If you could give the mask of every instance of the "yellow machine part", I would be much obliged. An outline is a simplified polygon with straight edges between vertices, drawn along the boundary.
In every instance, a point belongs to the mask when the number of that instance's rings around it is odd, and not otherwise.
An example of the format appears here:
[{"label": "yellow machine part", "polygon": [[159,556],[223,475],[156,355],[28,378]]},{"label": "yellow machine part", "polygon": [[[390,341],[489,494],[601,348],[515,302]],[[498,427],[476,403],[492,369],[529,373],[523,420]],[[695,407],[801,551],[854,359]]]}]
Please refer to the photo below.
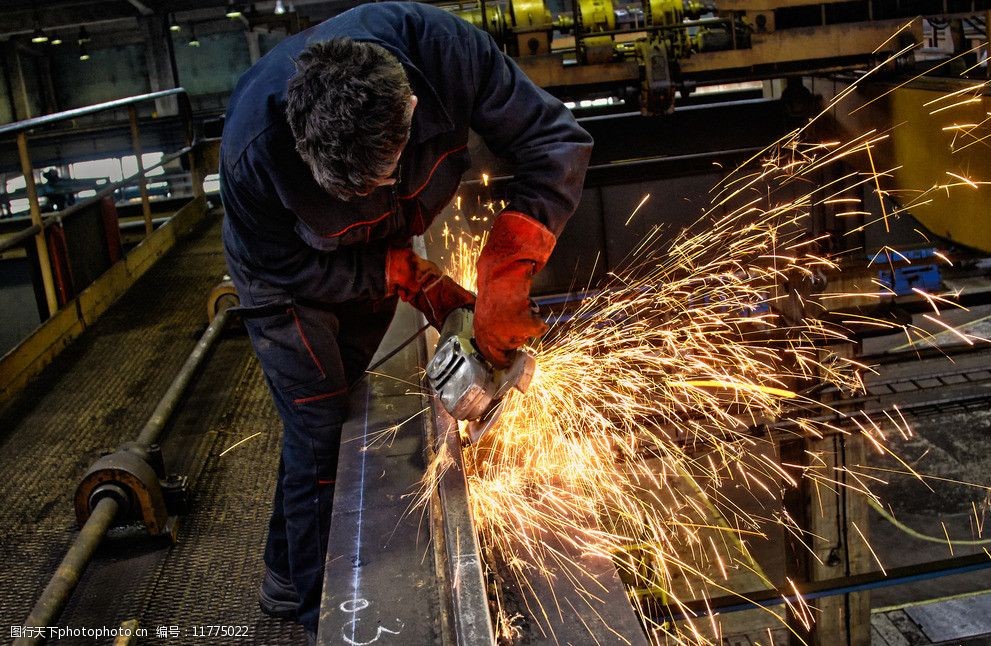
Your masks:
[{"label": "yellow machine part", "polygon": [[665,26],[671,26],[679,24],[683,21],[684,15],[684,5],[683,0],[650,0],[651,24],[656,27]]},{"label": "yellow machine part", "polygon": [[616,26],[616,21],[614,8],[612,0],[579,0],[581,15],[583,29],[588,32],[613,30]]},{"label": "yellow machine part", "polygon": [[[890,95],[891,124],[897,124],[892,133],[895,162],[900,167],[895,172],[896,185],[916,189],[950,185],[948,189],[931,192],[931,200],[910,209],[912,214],[927,228],[935,234],[985,252],[991,252],[991,185],[977,183],[991,179],[991,96],[984,94],[978,101],[941,111],[936,109],[957,102],[953,99],[932,104],[933,99],[947,94],[947,89],[934,90],[911,88],[899,88]],[[978,184],[973,187],[960,178],[966,178]]]},{"label": "yellow machine part", "polygon": [[501,7],[496,3],[491,3],[486,5],[486,13],[484,22],[480,4],[468,9],[460,9],[453,11],[455,15],[468,22],[477,28],[487,32],[498,39],[503,33],[505,28],[504,19]]},{"label": "yellow machine part", "polygon": [[[991,252],[991,186],[979,182],[991,180],[991,95],[979,93],[979,81],[959,79],[918,79],[902,86],[880,83],[863,83],[838,106],[830,110],[846,140],[871,131],[890,132],[890,145],[877,146],[872,155],[873,169],[891,177],[883,183],[885,190],[894,189],[891,196],[901,204],[928,230],[939,236],[978,250]],[[815,83],[811,88],[827,102],[850,87],[833,83]],[[861,171],[870,171],[861,158],[853,162]],[[976,182],[972,187],[962,177]],[[934,187],[947,187],[942,190],[929,190]]]},{"label": "yellow machine part", "polygon": [[542,0],[512,0],[512,10],[516,28],[525,30],[534,28],[549,27],[553,24],[551,14]]}]

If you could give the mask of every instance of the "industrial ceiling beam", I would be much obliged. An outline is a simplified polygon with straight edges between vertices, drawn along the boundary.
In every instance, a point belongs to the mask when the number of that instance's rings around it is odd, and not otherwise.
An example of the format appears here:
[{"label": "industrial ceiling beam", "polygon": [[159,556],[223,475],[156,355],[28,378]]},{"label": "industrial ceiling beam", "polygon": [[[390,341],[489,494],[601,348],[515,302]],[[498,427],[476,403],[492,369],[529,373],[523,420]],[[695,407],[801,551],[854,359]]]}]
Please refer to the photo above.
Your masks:
[{"label": "industrial ceiling beam", "polygon": [[154,15],[154,10],[150,8],[145,4],[139,0],[127,0],[134,8],[136,8],[141,15],[145,16]]},{"label": "industrial ceiling beam", "polygon": [[116,0],[109,2],[71,3],[57,7],[44,6],[34,10],[22,10],[0,11],[0,39],[31,33],[39,26],[46,30],[70,30],[83,25],[88,26],[132,19],[137,15],[134,8],[129,2],[122,0]]}]

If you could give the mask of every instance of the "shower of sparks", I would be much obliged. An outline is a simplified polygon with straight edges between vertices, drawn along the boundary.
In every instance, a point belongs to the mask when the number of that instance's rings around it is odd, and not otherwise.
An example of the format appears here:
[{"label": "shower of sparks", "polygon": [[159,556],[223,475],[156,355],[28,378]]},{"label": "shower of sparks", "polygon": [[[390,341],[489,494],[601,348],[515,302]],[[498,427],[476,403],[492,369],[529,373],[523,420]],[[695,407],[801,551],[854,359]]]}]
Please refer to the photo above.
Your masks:
[{"label": "shower of sparks", "polygon": [[[873,224],[888,230],[897,217],[940,192],[982,189],[989,182],[947,171],[948,181],[914,191],[895,190],[892,168],[877,167],[879,150],[890,143],[888,132],[869,131],[849,141],[813,142],[809,125],[785,137],[723,179],[697,223],[671,239],[659,228],[652,229],[616,271],[566,316],[559,316],[535,350],[539,366],[527,393],[507,396],[498,425],[464,452],[473,518],[490,565],[530,594],[512,603],[496,592],[499,637],[512,641],[522,609],[541,626],[559,610],[533,592],[541,578],[573,587],[593,607],[601,585],[580,565],[598,557],[615,562],[655,642],[715,643],[720,631],[717,618],[693,616],[686,602],[733,594],[728,578],[743,575],[773,587],[749,550],[754,541],[782,535],[809,536],[781,506],[782,489],[805,482],[814,498],[832,497],[839,486],[882,507],[870,486],[883,482],[869,465],[836,463],[828,444],[832,438],[863,437],[869,450],[895,458],[910,474],[923,478],[888,447],[892,433],[907,438],[912,432],[897,409],[872,418],[862,413],[844,414],[817,398],[823,383],[844,394],[864,393],[862,374],[870,368],[840,354],[855,331],[897,327],[914,343],[933,338],[925,329],[859,314],[831,315],[841,303],[875,303],[892,296],[892,287],[877,280],[877,266],[904,266],[910,261],[891,248],[882,249],[871,268],[829,255],[830,233],[814,234],[813,214],[829,214],[848,226],[838,236],[857,235]],[[444,229],[450,274],[470,289],[475,286],[475,262],[485,237]],[[817,616],[790,582],[778,588],[798,598],[782,601],[793,617],[808,628]],[[778,442],[783,436],[810,439],[803,464],[783,464]],[[986,89],[979,82],[930,107],[944,118]],[[867,288],[816,290],[824,277],[836,278],[842,268],[861,273]],[[966,142],[988,140],[988,122],[956,124],[946,135]],[[953,329],[939,319],[941,306],[956,307],[951,295],[921,293],[935,314],[926,316],[940,328]],[[451,460],[444,454],[429,469],[424,485],[429,492]],[[745,508],[725,492],[746,490],[752,502]],[[863,200],[868,196],[881,204],[872,210]],[[665,612],[686,618],[665,621]],[[956,332],[967,343],[975,338]]]},{"label": "shower of sparks", "polygon": [[444,257],[440,259],[445,263],[445,272],[460,284],[474,291],[477,281],[477,275],[476,262],[481,250],[488,238],[488,231],[475,235],[461,231],[454,233],[446,223],[441,233],[445,250]]}]

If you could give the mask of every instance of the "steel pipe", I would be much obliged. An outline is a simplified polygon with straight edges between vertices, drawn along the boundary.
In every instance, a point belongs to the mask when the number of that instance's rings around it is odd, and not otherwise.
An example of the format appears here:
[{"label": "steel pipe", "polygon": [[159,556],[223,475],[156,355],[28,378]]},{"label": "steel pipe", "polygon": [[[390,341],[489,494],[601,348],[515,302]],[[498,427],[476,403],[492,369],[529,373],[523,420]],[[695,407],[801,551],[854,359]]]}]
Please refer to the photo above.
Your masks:
[{"label": "steel pipe", "polygon": [[[181,157],[194,151],[195,146],[189,146],[164,157],[157,163],[144,169],[142,172],[133,174],[120,181],[109,184],[94,195],[84,201],[71,205],[64,210],[53,214],[42,214],[42,220],[40,224],[34,224],[14,234],[0,242],[0,253],[20,244],[26,239],[36,234],[42,229],[54,223],[62,222],[82,212],[88,207],[114,192],[118,189],[132,184],[140,177],[145,177],[151,172]],[[7,218],[6,222],[16,222],[28,220],[31,218]],[[168,218],[152,220],[154,224],[166,221]]]},{"label": "steel pipe", "polygon": [[97,113],[106,110],[122,108],[147,101],[154,100],[174,95],[181,95],[188,98],[185,88],[175,88],[167,90],[129,97],[60,112],[19,121],[9,124],[0,127],[0,137],[7,135],[20,133],[38,127]]},{"label": "steel pipe", "polygon": [[769,590],[743,594],[734,594],[703,600],[696,600],[677,605],[655,604],[649,599],[643,599],[640,604],[652,620],[660,622],[681,620],[688,618],[748,610],[802,600],[807,601],[830,596],[842,595],[965,573],[991,568],[991,558],[983,551],[978,553],[890,569],[885,572],[877,571],[797,585],[798,594],[777,590]]},{"label": "steel pipe", "polygon": [[148,446],[155,443],[167,423],[180,399],[191,381],[193,376],[225,325],[229,315],[229,309],[222,309],[217,314],[204,333],[180,370],[161,399],[140,433],[135,442],[142,445]]},{"label": "steel pipe", "polygon": [[140,133],[137,115],[137,111],[134,104],[128,106],[129,121],[132,144],[132,148],[135,155],[139,180],[139,188],[145,225],[145,235],[149,236],[153,231],[152,215],[144,166],[142,159],[142,149],[140,139]]},{"label": "steel pipe", "polygon": [[25,229],[23,229],[0,241],[0,253],[21,245],[26,241],[34,236],[43,230],[43,226],[35,224]]},{"label": "steel pipe", "polygon": [[97,192],[94,196],[70,206],[63,211],[44,219],[43,226],[47,226],[54,222],[61,222],[81,212],[89,206],[119,189],[132,184],[139,178],[144,178],[149,173],[193,151],[193,147],[186,147],[162,158],[159,162],[125,178],[120,181],[109,184]]},{"label": "steel pipe", "polygon": [[[104,497],[96,506],[67,553],[24,623],[27,628],[45,628],[51,625],[52,620],[58,616],[78,582],[90,560],[115,519],[119,509],[117,501],[110,497]],[[44,638],[32,636],[19,638],[13,642],[15,646],[23,646],[40,643]]]},{"label": "steel pipe", "polygon": [[[46,628],[56,618],[71,595],[95,551],[111,526],[119,510],[118,502],[110,496],[100,498],[69,550],[24,623],[26,628]],[[195,347],[161,399],[136,440],[138,444],[148,446],[156,442],[181,397],[189,385],[194,374],[219,336],[229,316],[229,311],[225,309],[219,311],[199,340]],[[32,637],[21,637],[14,643],[20,646],[39,643],[43,638]]]}]

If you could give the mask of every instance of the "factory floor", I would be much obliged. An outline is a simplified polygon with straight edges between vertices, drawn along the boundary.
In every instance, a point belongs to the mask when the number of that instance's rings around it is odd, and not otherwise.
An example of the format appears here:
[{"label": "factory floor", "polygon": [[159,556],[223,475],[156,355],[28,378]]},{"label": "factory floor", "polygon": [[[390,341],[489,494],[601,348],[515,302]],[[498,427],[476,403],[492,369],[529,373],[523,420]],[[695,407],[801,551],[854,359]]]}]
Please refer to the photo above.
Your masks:
[{"label": "factory floor", "polygon": [[[113,628],[133,619],[150,634],[138,643],[232,643],[228,637],[192,637],[203,626],[246,626],[249,637],[236,643],[304,644],[304,634],[295,624],[267,618],[257,609],[256,594],[262,571],[261,557],[278,459],[280,425],[246,337],[232,324],[213,351],[161,441],[168,471],[189,475],[193,505],[178,530],[178,543],[149,538],[136,528],[115,530],[98,551],[57,625]],[[118,303],[55,361],[31,387],[0,413],[0,470],[4,503],[0,511],[0,607],[10,626],[25,618],[77,532],[71,499],[80,475],[103,452],[135,437],[206,326],[205,297],[225,272],[219,237],[219,213],[207,225],[164,258]],[[988,571],[874,591],[874,645],[990,643],[991,626],[975,619],[991,616]],[[986,409],[913,418],[914,436],[898,445],[922,472],[987,487],[991,470],[991,412]],[[979,488],[943,482],[931,491],[919,481],[894,475],[880,489],[899,519],[921,533],[939,537],[945,531],[955,538],[975,537],[974,505],[981,519],[988,503]],[[872,541],[885,568],[950,556],[947,545],[910,538],[875,514],[871,521]],[[986,354],[954,359],[954,364],[989,365]],[[781,551],[770,543],[756,555],[769,560]],[[91,639],[64,639],[57,643],[93,643]],[[948,359],[933,359],[929,367],[945,365]],[[981,318],[991,312],[976,311],[970,318]],[[981,547],[958,547],[956,554]],[[922,370],[917,363],[899,369]]]},{"label": "factory floor", "polygon": [[[261,558],[279,454],[280,425],[246,337],[233,324],[219,341],[161,440],[168,471],[188,475],[193,496],[190,513],[183,518],[176,545],[163,538],[150,538],[137,529],[117,530],[102,544],[58,622],[57,626],[115,628],[132,619],[150,635],[140,643],[231,643],[230,638],[200,636],[208,626],[245,626],[250,638],[238,643],[306,644],[302,630],[293,623],[268,618],[259,611],[256,596],[263,568]],[[6,625],[13,626],[25,618],[78,531],[71,501],[80,476],[102,454],[135,437],[206,327],[206,296],[226,272],[220,244],[220,216],[216,212],[202,231],[182,243],[154,267],[115,306],[68,348],[31,387],[0,413],[0,469],[4,504],[0,509],[0,542],[4,553],[0,569],[0,605]],[[59,644],[93,644],[92,638],[60,639]],[[228,448],[248,437],[252,438],[225,453]]]}]

